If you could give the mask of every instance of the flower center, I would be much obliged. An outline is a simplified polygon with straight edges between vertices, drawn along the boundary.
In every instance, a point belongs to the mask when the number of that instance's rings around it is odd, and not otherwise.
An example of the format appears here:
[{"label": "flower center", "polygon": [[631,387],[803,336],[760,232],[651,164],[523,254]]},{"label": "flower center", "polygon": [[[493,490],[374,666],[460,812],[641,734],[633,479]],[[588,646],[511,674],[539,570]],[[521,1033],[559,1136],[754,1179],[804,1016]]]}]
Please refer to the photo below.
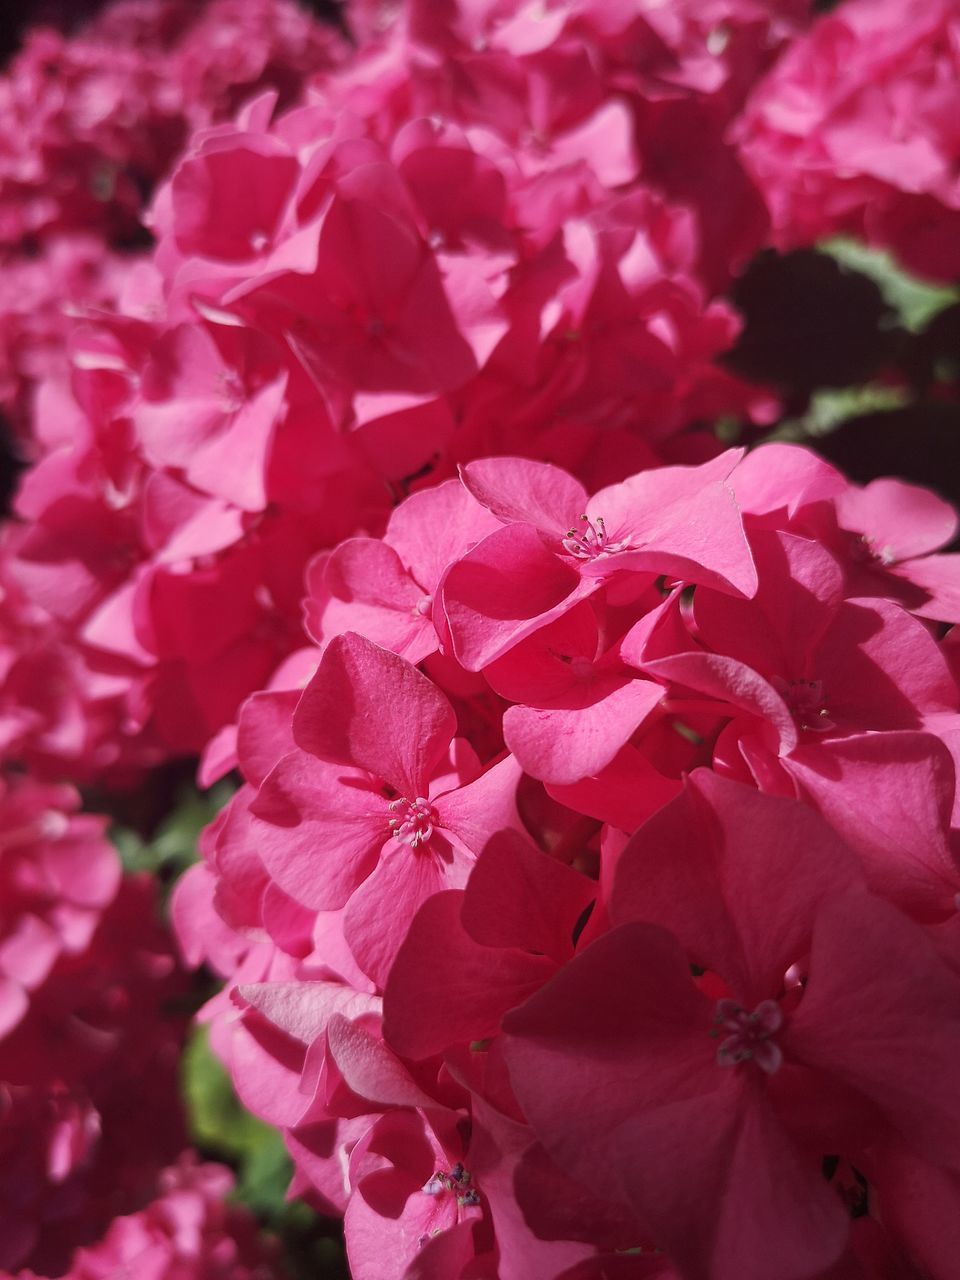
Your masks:
[{"label": "flower center", "polygon": [[822,681],[801,679],[788,681],[781,678],[775,678],[772,682],[802,729],[814,732],[828,732],[836,727],[825,704],[824,690]]},{"label": "flower center", "polygon": [[858,563],[873,563],[886,567],[896,562],[896,557],[892,549],[888,546],[878,547],[875,541],[864,534],[851,534],[849,544],[851,557]]},{"label": "flower center", "polygon": [[624,542],[614,543],[609,541],[603,517],[597,517],[595,521],[590,519],[586,514],[580,517],[581,529],[571,528],[561,541],[564,549],[576,558],[586,560],[623,550],[626,544]]},{"label": "flower center", "polygon": [[395,839],[414,848],[427,843],[431,837],[438,822],[438,813],[425,797],[416,797],[412,802],[401,796],[390,803],[389,808],[394,815],[389,821],[391,833]]},{"label": "flower center", "polygon": [[472,1207],[480,1204],[479,1194],[472,1181],[472,1176],[459,1161],[448,1171],[437,1171],[420,1190],[427,1195],[437,1196],[447,1192],[455,1192],[459,1207]]},{"label": "flower center", "polygon": [[753,1061],[767,1074],[774,1074],[782,1064],[783,1053],[771,1037],[782,1027],[783,1015],[777,1001],[771,1000],[761,1001],[753,1012],[748,1012],[733,999],[725,998],[717,1002],[711,1036],[716,1038],[725,1032],[727,1033],[717,1050],[716,1060],[720,1066],[735,1066],[742,1062]]}]

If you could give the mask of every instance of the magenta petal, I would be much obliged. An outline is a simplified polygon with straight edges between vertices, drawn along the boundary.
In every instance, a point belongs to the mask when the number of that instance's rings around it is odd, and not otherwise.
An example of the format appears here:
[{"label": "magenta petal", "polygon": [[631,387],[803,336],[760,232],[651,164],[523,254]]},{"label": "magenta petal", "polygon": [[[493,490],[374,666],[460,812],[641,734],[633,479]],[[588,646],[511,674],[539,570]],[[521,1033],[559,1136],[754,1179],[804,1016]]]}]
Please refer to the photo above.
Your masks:
[{"label": "magenta petal", "polygon": [[522,831],[523,827],[516,808],[516,791],[523,771],[519,763],[511,754],[466,785],[431,799],[436,809],[441,827],[452,833],[466,849],[475,855],[479,854],[491,836],[506,830]]},{"label": "magenta petal", "polygon": [[452,1197],[444,1197],[443,1202],[424,1194],[406,1169],[387,1167],[368,1174],[351,1195],[344,1218],[344,1230],[351,1277],[355,1280],[405,1280],[408,1264],[417,1259],[419,1240],[425,1237],[428,1241],[434,1232],[446,1234],[457,1226],[457,1207]]},{"label": "magenta petal", "polygon": [[579,599],[597,589],[599,583],[582,585],[578,572],[546,547],[538,531],[530,524],[511,524],[488,536],[448,570],[441,593],[454,651],[463,666],[476,672],[508,651],[512,646],[573,606]]},{"label": "magenta petal", "polygon": [[384,1037],[401,1055],[414,1059],[427,1058],[459,1043],[484,1039],[497,1035],[503,1015],[541,987],[556,969],[554,961],[513,948],[480,946],[465,930],[460,917],[464,893],[450,891],[437,894],[424,903],[409,927],[389,975],[384,994]]},{"label": "magenta petal", "polygon": [[410,800],[425,794],[434,769],[447,750],[456,728],[456,719],[448,701],[429,680],[406,661],[358,635],[349,632],[334,638],[326,649],[316,673],[304,691],[294,718],[294,738],[304,750],[329,761],[361,767],[387,782]]},{"label": "magenta petal", "polygon": [[283,410],[286,379],[284,375],[251,396],[235,416],[224,428],[195,446],[190,460],[185,467],[185,475],[198,489],[224,499],[247,511],[261,511],[267,504],[265,479],[270,447]]},{"label": "magenta petal", "polygon": [[436,590],[447,567],[488,534],[499,528],[499,521],[467,492],[459,481],[454,479],[410,495],[390,516],[384,541],[396,551],[419,586],[431,596]]},{"label": "magenta petal", "polygon": [[791,678],[807,675],[806,663],[833,619],[843,598],[844,574],[838,561],[817,542],[779,532],[757,531],[751,538],[760,579],[755,597],[748,602],[731,599],[728,595],[706,591],[696,595],[694,609],[701,641],[710,649],[735,656],[738,660],[768,677],[778,675]]},{"label": "magenta petal", "polygon": [[[765,1280],[771,1276],[803,1280],[820,1274],[843,1254],[850,1226],[846,1210],[821,1173],[820,1161],[794,1148],[765,1098],[745,1095],[737,1128],[727,1151],[718,1154],[715,1185],[719,1199],[717,1228],[711,1251],[714,1280]],[[685,1240],[678,1235],[671,1250],[680,1263],[688,1252]]]},{"label": "magenta petal", "polygon": [[[402,1280],[459,1280],[464,1269],[476,1256],[474,1237],[474,1223],[470,1220],[465,1220],[445,1229],[430,1237],[405,1269]],[[470,1275],[478,1277],[483,1274],[471,1270]],[[378,1272],[376,1280],[382,1280]]]},{"label": "magenta petal", "polygon": [[8,1033],[19,1023],[26,1013],[29,1007],[30,1001],[25,991],[19,982],[14,981],[7,977],[0,975],[0,1038]]},{"label": "magenta petal", "polygon": [[589,777],[569,786],[549,785],[547,790],[553,798],[579,812],[610,824],[623,832],[632,832],[676,795],[681,783],[658,772],[644,755],[629,745],[621,749],[612,762],[595,777]]},{"label": "magenta petal", "polygon": [[242,706],[237,729],[236,746],[237,756],[245,778],[252,786],[259,786],[281,756],[295,749],[292,733],[292,717],[300,695],[294,690],[257,692],[251,695]]},{"label": "magenta petal", "polygon": [[880,478],[861,489],[851,486],[836,498],[838,520],[842,528],[864,535],[883,563],[893,563],[935,551],[953,539],[958,529],[958,515],[949,504],[929,490],[890,478]]},{"label": "magenta petal", "polygon": [[355,537],[342,542],[328,557],[325,573],[326,586],[339,600],[393,611],[399,614],[410,614],[424,594],[413,580],[394,549],[378,539]]},{"label": "magenta petal", "polygon": [[678,467],[654,469],[597,493],[588,503],[587,513],[594,521],[603,517],[611,543],[625,542],[627,548],[611,560],[601,556],[585,568],[587,572],[605,573],[611,568],[625,568],[666,574],[748,598],[757,592],[757,572],[732,490],[720,480],[711,478],[734,465],[734,450],[701,467]]},{"label": "magenta petal", "polygon": [[[712,1097],[722,1124],[723,1104],[734,1084],[732,1074],[718,1069],[710,1029],[714,1006],[692,983],[687,962],[674,938],[658,927],[632,924],[608,932],[562,968],[544,987],[504,1020],[505,1054],[515,1094],[537,1135],[562,1168],[602,1194],[625,1200],[633,1165],[645,1165],[648,1156],[632,1131],[679,1097]],[[694,1152],[700,1136],[673,1134],[677,1148]],[[584,1078],[591,1082],[588,1094],[583,1089]]]},{"label": "magenta petal", "polygon": [[927,556],[919,559],[908,561],[897,567],[896,574],[929,594],[929,600],[912,608],[912,612],[919,616],[945,622],[960,623],[960,555],[953,554]]},{"label": "magenta petal", "polygon": [[569,785],[595,775],[613,760],[619,750],[662,700],[665,691],[661,685],[645,680],[611,677],[592,681],[564,699],[568,706],[547,709],[517,705],[508,709],[503,720],[504,739],[526,773],[547,783]]},{"label": "magenta petal", "polygon": [[910,1146],[927,1159],[960,1170],[960,1100],[956,1087],[956,1065],[960,1057],[960,986],[923,931],[882,900],[853,891],[822,906],[816,923],[807,984],[799,1005],[781,1038],[785,1051],[804,1062],[832,1074],[868,1096],[879,1105]]},{"label": "magenta petal", "polygon": [[489,947],[519,947],[563,960],[572,953],[574,930],[587,907],[596,897],[596,886],[593,881],[531,845],[526,839],[512,832],[504,832],[489,841],[478,859],[468,882],[462,910],[463,926],[475,941]]},{"label": "magenta petal", "polygon": [[783,511],[791,518],[801,506],[841,494],[848,488],[848,481],[839,471],[807,448],[788,444],[770,443],[750,451],[731,475],[730,481],[742,510],[754,516],[769,515]]},{"label": "magenta petal", "polygon": [[770,1280],[771,1275],[799,1280],[816,1274],[841,1255],[846,1235],[845,1213],[819,1171],[819,1160],[802,1161],[775,1120],[756,1078],[718,1068],[709,1029],[712,1007],[691,982],[685,958],[672,937],[654,926],[624,925],[594,942],[505,1022],[507,1060],[515,1092],[539,1138],[560,1166],[592,1190],[631,1204],[641,1224],[663,1244],[684,1273],[719,1280]]},{"label": "magenta petal", "polygon": [[373,1036],[356,1022],[340,1013],[333,1013],[326,1028],[328,1052],[347,1087],[357,1096],[380,1106],[431,1107],[435,1101],[416,1085],[408,1072],[387,1045]]},{"label": "magenta petal", "polygon": [[779,737],[779,751],[782,756],[796,748],[798,737],[795,721],[783,699],[770,683],[750,667],[734,659],[719,654],[690,652],[643,663],[643,670],[662,681],[667,681],[711,698],[720,700],[770,723]]},{"label": "magenta petal", "polygon": [[832,717],[856,728],[889,729],[919,728],[922,713],[957,710],[958,692],[944,655],[926,625],[892,602],[880,599],[847,600],[820,644],[816,659],[826,685]]},{"label": "magenta petal", "polygon": [[960,869],[949,845],[949,825],[955,787],[955,770],[951,754],[941,740],[928,733],[904,731],[861,735],[795,751],[785,765],[800,787],[800,794],[816,806],[858,854],[872,889],[903,907],[927,916],[954,910],[954,898],[960,883]]},{"label": "magenta petal", "polygon": [[297,749],[281,759],[264,782],[251,808],[255,819],[249,835],[269,872],[287,893],[304,906],[320,910],[333,910],[344,906],[353,891],[375,867],[380,851],[390,837],[388,801],[373,789],[367,774],[323,762]]},{"label": "magenta petal", "polygon": [[463,484],[475,499],[505,523],[526,523],[559,540],[587,509],[587,494],[578,481],[561,469],[548,463],[513,457],[498,457],[471,462],[460,470]]},{"label": "magenta petal", "polygon": [[241,984],[237,989],[237,994],[243,1002],[261,1013],[271,1024],[307,1047],[325,1030],[332,1017],[356,1018],[369,1013],[379,1013],[380,999],[337,983],[322,981],[300,981]]},{"label": "magenta petal", "polygon": [[786,969],[808,953],[814,916],[825,896],[860,882],[860,871],[851,853],[820,816],[797,801],[766,795],[700,768],[688,779],[684,792],[650,819],[633,837],[620,857],[609,908],[614,923],[648,919],[671,930],[694,962],[721,975],[731,985],[738,1000],[750,1008],[780,989]]},{"label": "magenta petal", "polygon": [[375,539],[357,537],[343,542],[326,558],[321,584],[306,601],[306,624],[310,633],[321,645],[337,635],[353,631],[414,663],[436,650],[437,644],[434,628],[419,606],[428,598],[404,568],[396,552],[385,543]]},{"label": "magenta petal", "polygon": [[450,864],[443,864],[431,849],[434,842],[422,849],[414,849],[407,845],[394,845],[388,850],[377,868],[351,897],[345,916],[344,933],[358,965],[380,987],[384,986],[391,968],[410,927],[410,922],[423,902],[444,889],[460,887],[467,880],[468,868],[453,852]]},{"label": "magenta petal", "polygon": [[561,705],[556,701],[585,683],[579,672],[585,665],[589,680],[598,656],[599,630],[597,617],[590,601],[586,599],[517,644],[506,654],[485,668],[484,675],[495,691],[508,701],[542,706]]}]

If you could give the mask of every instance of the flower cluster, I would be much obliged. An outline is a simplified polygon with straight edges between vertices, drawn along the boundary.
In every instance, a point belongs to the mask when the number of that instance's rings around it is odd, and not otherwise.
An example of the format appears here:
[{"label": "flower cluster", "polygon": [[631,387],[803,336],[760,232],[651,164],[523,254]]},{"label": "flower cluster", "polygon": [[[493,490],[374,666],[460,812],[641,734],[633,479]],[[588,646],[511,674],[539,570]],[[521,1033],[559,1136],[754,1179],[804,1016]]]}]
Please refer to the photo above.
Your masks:
[{"label": "flower cluster", "polygon": [[[722,132],[743,95],[793,26],[795,5],[775,17],[745,3],[718,6],[716,14],[610,12],[604,4],[440,14],[434,6],[409,5],[346,61],[319,69],[302,103],[284,112],[275,90],[248,103],[234,122],[196,131],[148,214],[158,243],[155,255],[122,271],[116,315],[86,310],[68,335],[69,373],[40,384],[33,433],[39,454],[16,499],[23,535],[12,540],[1,571],[51,618],[50,648],[63,637],[82,660],[61,682],[96,724],[83,757],[64,752],[67,771],[112,767],[120,742],[127,765],[199,750],[304,639],[298,614],[303,570],[310,555],[359,530],[380,534],[393,503],[411,490],[454,476],[457,463],[497,453],[549,456],[595,486],[655,461],[704,456],[715,444],[699,427],[725,413],[766,422],[775,408],[769,395],[742,383],[715,364],[737,335],[737,318],[715,291],[762,240],[764,211],[743,215],[752,190]],[[690,165],[678,176],[661,153],[682,128],[692,133]],[[745,194],[725,221],[706,186],[708,174]]]},{"label": "flower cluster", "polygon": [[343,58],[344,42],[289,0],[119,0],[71,39],[47,27],[33,29],[0,82],[0,408],[9,418],[27,458],[42,446],[31,437],[56,410],[47,405],[34,417],[37,386],[69,379],[68,339],[78,313],[115,308],[145,244],[144,212],[157,183],[165,177],[193,132],[230,117],[248,95],[271,87],[285,104],[297,100],[307,79]]},{"label": "flower cluster", "polygon": [[116,1215],[137,1209],[151,1197],[157,1172],[185,1146],[177,1087],[178,1058],[186,1017],[172,1015],[171,1004],[184,991],[185,979],[173,955],[166,931],[155,921],[156,889],[150,878],[121,878],[118,855],[104,837],[105,819],[78,813],[79,797],[68,787],[47,785],[23,778],[5,784],[0,800],[0,1212],[0,1268],[58,1275],[69,1264],[73,1248],[96,1238]]},{"label": "flower cluster", "polygon": [[694,465],[651,468],[593,492],[553,464],[503,456],[465,464],[459,477],[401,502],[381,538],[352,537],[311,565],[307,623],[318,647],[306,685],[258,692],[243,705],[232,755],[219,743],[218,768],[238,762],[247,781],[205,836],[205,859],[178,886],[174,913],[187,955],[218,967],[232,983],[207,1009],[216,1043],[247,1106],[283,1129],[297,1168],[294,1189],[327,1211],[342,1211],[354,1277],[419,1277],[656,1275],[731,1277],[885,1275],[870,1262],[877,1248],[944,1276],[922,1202],[956,1203],[960,1122],[950,1066],[960,1044],[959,864],[952,838],[960,691],[935,623],[960,621],[960,559],[938,552],[958,531],[957,513],[933,494],[892,479],[857,488],[807,450],[773,444]]},{"label": "flower cluster", "polygon": [[904,9],[894,0],[847,0],[836,12],[822,18],[805,37],[798,39],[754,93],[737,129],[741,157],[761,187],[772,217],[775,244],[787,248],[811,243],[824,236],[847,231],[895,251],[901,261],[923,276],[952,282],[960,273],[960,256],[957,246],[960,223],[960,189],[955,160],[954,88],[957,74],[960,13],[954,0],[935,0],[905,19]]},{"label": "flower cluster", "polygon": [[0,113],[3,141],[0,151],[0,245],[10,250],[63,231],[90,230],[113,240],[137,234],[145,199],[169,168],[192,132],[231,115],[251,92],[272,85],[292,102],[306,79],[336,59],[342,46],[333,33],[286,0],[211,0],[199,5],[176,0],[120,0],[71,39],[45,27],[33,30],[0,83]]},{"label": "flower cluster", "polygon": [[[909,26],[889,0],[850,0],[826,17],[802,0],[346,0],[341,34],[289,0],[115,0],[75,36],[35,31],[0,80],[0,404],[26,468],[0,535],[0,1272],[3,1276],[249,1280],[274,1273],[250,1218],[223,1206],[232,1175],[188,1152],[177,1075],[192,986],[157,915],[157,883],[128,875],[70,783],[117,791],[180,756],[198,757],[203,785],[237,770],[243,783],[209,827],[170,901],[182,958],[226,980],[200,1015],[245,1107],[280,1130],[295,1167],[290,1194],[343,1221],[353,1280],[955,1280],[960,1202],[960,1107],[953,1082],[960,1043],[960,628],[960,518],[943,497],[896,478],[856,484],[811,450],[759,440],[776,420],[814,411],[788,377],[773,391],[746,381],[734,283],[757,253],[847,232],[887,247],[927,277],[960,276],[954,243],[956,0],[936,0]],[[950,317],[927,350],[907,353],[932,385]]]},{"label": "flower cluster", "polygon": [[[189,1275],[209,1280],[269,1280],[274,1274],[270,1256],[256,1238],[253,1220],[244,1212],[226,1207],[224,1202],[234,1182],[228,1169],[218,1165],[199,1165],[195,1159],[185,1155],[178,1163],[159,1173],[155,1197],[142,1211],[115,1218],[101,1241],[77,1250],[67,1271],[63,1272],[64,1280],[115,1280],[122,1276],[148,1276],[153,1280],[180,1280]],[[43,1280],[30,1270],[21,1270],[15,1280]],[[4,1280],[14,1280],[9,1273],[0,1272]]]}]

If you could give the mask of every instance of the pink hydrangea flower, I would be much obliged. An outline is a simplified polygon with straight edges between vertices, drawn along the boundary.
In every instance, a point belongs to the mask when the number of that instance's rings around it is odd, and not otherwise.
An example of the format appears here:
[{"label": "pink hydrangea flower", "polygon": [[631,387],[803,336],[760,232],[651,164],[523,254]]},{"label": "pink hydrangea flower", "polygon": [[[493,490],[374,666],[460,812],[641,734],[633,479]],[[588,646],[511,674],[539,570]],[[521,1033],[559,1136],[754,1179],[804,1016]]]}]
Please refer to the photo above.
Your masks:
[{"label": "pink hydrangea flower", "polygon": [[[681,798],[641,829],[621,858],[610,904],[614,930],[599,938],[506,1021],[511,1082],[537,1134],[560,1165],[586,1184],[630,1205],[685,1270],[713,1276],[817,1276],[839,1258],[847,1239],[845,1213],[819,1171],[822,1155],[839,1150],[854,1157],[881,1121],[926,1159],[955,1170],[958,1112],[947,1081],[960,1019],[957,982],[915,925],[858,887],[855,863],[825,826],[805,808],[699,773]],[[586,1098],[578,1079],[586,1064],[593,1086]],[[895,955],[897,982],[887,979]]]},{"label": "pink hydrangea flower", "polygon": [[[138,1213],[116,1217],[100,1240],[76,1250],[64,1275],[69,1280],[109,1280],[121,1275],[135,1274],[155,1280],[265,1280],[274,1274],[274,1255],[258,1241],[255,1221],[242,1210],[227,1206],[226,1199],[234,1184],[230,1171],[221,1165],[200,1164],[195,1154],[185,1154],[178,1162],[162,1172],[157,1181],[156,1198]],[[43,1280],[43,1274],[27,1269],[17,1272],[18,1280]]]},{"label": "pink hydrangea flower", "polygon": [[821,18],[806,36],[796,40],[752,95],[737,131],[741,156],[764,192],[778,245],[789,248],[844,231],[892,249],[906,266],[930,278],[951,280],[959,273],[956,240],[958,189],[953,163],[955,146],[949,107],[952,82],[956,72],[955,9],[950,1],[927,5],[914,22],[904,23],[896,0],[856,0]]}]

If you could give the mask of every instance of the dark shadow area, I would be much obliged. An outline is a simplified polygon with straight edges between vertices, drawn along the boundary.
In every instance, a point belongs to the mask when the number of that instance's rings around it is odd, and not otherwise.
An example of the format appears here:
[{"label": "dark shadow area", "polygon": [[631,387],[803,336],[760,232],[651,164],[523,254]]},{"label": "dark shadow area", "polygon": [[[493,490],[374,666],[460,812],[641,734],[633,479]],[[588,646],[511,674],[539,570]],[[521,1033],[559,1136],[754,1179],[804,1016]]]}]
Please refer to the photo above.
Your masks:
[{"label": "dark shadow area", "polygon": [[838,466],[853,480],[864,484],[877,477],[891,475],[931,488],[955,504],[960,504],[960,404],[927,403],[893,411],[870,414],[850,419],[835,431],[812,442],[816,451]]},{"label": "dark shadow area", "polygon": [[5,518],[10,515],[12,502],[20,476],[27,464],[21,453],[15,434],[7,417],[0,410],[0,518]]},{"label": "dark shadow area", "polygon": [[834,259],[813,250],[796,251],[782,255],[771,249],[760,254],[734,284],[730,295],[746,321],[743,332],[725,363],[743,377],[775,386],[788,397],[807,395],[818,388],[851,386],[865,382],[896,361],[903,343],[894,313],[873,281],[841,267]]}]

